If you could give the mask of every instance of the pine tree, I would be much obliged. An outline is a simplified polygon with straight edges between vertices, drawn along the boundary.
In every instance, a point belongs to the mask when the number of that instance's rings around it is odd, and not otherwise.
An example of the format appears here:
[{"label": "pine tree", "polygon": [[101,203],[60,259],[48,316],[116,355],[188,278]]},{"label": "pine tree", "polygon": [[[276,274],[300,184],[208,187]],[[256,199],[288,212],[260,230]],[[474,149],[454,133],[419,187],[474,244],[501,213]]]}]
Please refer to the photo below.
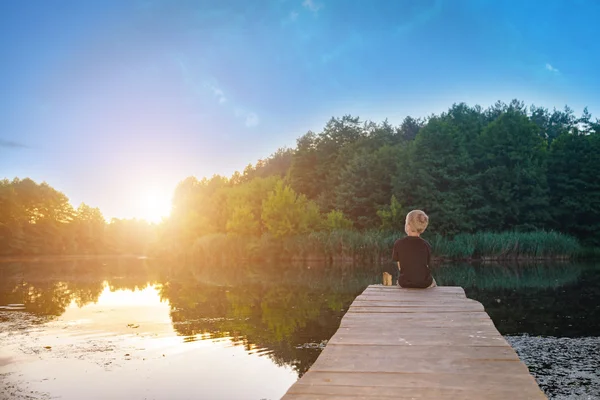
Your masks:
[{"label": "pine tree", "polygon": [[464,231],[469,231],[473,229],[473,222],[469,213],[469,206],[472,202],[468,183],[468,177],[472,170],[472,162],[454,127],[439,118],[432,118],[428,123],[419,133],[398,165],[398,171],[394,184],[394,192],[399,201],[407,206],[407,210],[414,209],[421,209],[430,215],[431,221],[431,230],[440,233],[451,235]]},{"label": "pine tree", "polygon": [[484,152],[481,179],[481,185],[488,207],[481,217],[487,226],[497,230],[532,229],[546,226],[550,218],[548,210],[549,202],[546,175],[546,144],[539,134],[539,128],[520,110],[509,109],[485,128],[480,138],[480,143]]}]

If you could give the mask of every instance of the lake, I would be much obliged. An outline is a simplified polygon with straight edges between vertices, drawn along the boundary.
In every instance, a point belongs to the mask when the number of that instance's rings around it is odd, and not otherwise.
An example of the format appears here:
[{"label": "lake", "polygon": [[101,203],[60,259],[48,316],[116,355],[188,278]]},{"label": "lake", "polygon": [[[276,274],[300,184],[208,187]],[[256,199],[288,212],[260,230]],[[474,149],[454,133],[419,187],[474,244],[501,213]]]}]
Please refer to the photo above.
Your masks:
[{"label": "lake", "polygon": [[[25,310],[0,311],[0,397],[8,399],[277,399],[310,367],[334,332],[349,305],[367,285],[380,282],[382,268],[378,266],[328,266],[316,263],[292,265],[255,265],[205,268],[158,264],[149,260],[127,259],[0,263],[0,306],[24,303]],[[464,286],[467,296],[482,302],[498,329],[515,348],[550,398],[600,398],[600,356],[600,266],[595,264],[562,263],[554,265],[481,265],[457,264],[440,266],[433,271],[439,285]]]}]

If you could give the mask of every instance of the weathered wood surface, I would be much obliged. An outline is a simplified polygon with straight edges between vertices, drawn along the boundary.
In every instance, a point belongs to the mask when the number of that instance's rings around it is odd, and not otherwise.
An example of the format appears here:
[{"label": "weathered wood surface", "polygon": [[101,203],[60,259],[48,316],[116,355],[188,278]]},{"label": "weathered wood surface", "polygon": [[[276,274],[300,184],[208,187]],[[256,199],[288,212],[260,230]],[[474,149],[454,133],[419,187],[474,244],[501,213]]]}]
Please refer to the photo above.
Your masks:
[{"label": "weathered wood surface", "polygon": [[461,287],[438,287],[424,290],[399,288],[395,286],[372,285],[356,298],[343,318],[339,328],[308,372],[288,390],[282,399],[297,400],[338,399],[343,400],[380,399],[547,399],[515,352],[500,334],[480,303],[467,297]]}]

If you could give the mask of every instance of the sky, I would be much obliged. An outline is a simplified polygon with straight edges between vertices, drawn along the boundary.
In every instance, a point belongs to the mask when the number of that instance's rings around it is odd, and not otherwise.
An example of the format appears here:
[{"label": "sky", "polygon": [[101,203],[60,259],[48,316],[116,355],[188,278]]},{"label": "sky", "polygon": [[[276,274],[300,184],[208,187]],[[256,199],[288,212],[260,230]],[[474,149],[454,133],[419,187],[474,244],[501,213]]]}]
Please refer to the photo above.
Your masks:
[{"label": "sky", "polygon": [[295,147],[295,140],[309,130],[320,131],[331,116],[357,115],[364,119],[399,124],[405,116],[422,117],[447,110],[455,102],[488,107],[498,100],[508,102],[513,98],[547,108],[570,106],[579,116],[586,105],[594,117],[600,117],[600,23],[600,2],[593,0],[540,1],[444,0],[221,0],[217,1],[117,0],[0,0],[0,179],[17,177],[45,181],[68,196],[75,207],[82,202],[100,209],[107,218],[154,217],[168,212],[170,198],[178,182],[189,176],[229,175],[285,146]]}]

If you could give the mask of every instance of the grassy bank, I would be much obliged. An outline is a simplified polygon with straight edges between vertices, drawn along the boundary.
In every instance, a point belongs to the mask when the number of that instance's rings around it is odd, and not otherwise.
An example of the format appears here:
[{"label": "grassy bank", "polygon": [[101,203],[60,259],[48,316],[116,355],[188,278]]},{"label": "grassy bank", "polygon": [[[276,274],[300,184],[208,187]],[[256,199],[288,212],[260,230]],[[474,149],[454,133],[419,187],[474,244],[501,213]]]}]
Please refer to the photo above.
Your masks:
[{"label": "grassy bank", "polygon": [[[307,261],[314,260],[376,262],[389,261],[395,240],[403,235],[398,233],[377,231],[360,232],[347,230],[328,232],[316,232],[305,235],[277,238],[267,235],[259,237],[248,237],[219,234],[204,236],[198,239],[187,253],[186,258],[211,265],[244,261]],[[462,234],[449,238],[439,236],[425,237],[431,244],[434,258],[438,260],[485,260],[569,259],[584,255],[580,245],[575,238],[556,232],[539,231],[537,232],[517,232]]]},{"label": "grassy bank", "polygon": [[551,231],[538,231],[536,232],[515,232],[493,233],[486,232],[471,234],[460,234],[449,240],[443,237],[434,237],[431,241],[434,255],[439,258],[453,260],[501,260],[524,259],[567,259],[576,257],[582,250],[577,239],[567,235]]}]

